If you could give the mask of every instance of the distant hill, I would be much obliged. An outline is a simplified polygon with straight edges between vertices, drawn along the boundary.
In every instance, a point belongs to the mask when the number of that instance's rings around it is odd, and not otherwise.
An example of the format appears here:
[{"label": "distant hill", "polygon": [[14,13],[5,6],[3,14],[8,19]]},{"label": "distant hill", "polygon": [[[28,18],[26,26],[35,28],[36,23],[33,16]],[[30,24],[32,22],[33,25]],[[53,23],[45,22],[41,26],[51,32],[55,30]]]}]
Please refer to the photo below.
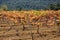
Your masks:
[{"label": "distant hill", "polygon": [[0,0],[0,5],[3,4],[7,5],[8,9],[13,10],[13,9],[17,9],[17,11],[20,7],[22,10],[27,10],[34,9],[38,9],[36,10],[47,8],[49,4],[53,3],[60,2],[60,0]]}]

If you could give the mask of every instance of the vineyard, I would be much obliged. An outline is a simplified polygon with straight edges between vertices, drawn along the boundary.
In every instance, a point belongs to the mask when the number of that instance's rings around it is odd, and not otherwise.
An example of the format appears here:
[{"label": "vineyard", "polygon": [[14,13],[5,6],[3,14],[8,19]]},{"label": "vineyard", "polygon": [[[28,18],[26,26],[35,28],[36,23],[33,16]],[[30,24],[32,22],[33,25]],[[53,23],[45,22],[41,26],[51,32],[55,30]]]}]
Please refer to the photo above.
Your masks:
[{"label": "vineyard", "polygon": [[41,11],[43,10],[39,11],[32,10],[28,11],[0,11],[0,40],[60,40],[60,10],[56,11],[51,10]]}]

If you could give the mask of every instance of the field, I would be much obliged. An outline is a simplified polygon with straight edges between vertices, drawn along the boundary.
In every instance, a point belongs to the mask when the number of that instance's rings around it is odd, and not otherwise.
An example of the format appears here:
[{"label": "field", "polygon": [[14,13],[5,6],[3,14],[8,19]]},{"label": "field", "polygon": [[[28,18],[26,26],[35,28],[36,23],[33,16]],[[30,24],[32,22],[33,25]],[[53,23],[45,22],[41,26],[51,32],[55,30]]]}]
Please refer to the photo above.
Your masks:
[{"label": "field", "polygon": [[60,40],[60,10],[56,11],[50,10],[42,11],[44,10],[39,11],[32,10],[28,11],[0,11],[0,40]]}]

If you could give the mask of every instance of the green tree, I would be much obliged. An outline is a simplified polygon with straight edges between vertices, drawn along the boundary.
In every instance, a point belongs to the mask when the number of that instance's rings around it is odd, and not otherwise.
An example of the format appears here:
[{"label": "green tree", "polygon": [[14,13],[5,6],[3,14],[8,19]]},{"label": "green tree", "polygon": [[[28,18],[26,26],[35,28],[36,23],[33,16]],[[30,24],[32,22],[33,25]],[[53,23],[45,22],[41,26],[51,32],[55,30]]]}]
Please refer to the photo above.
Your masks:
[{"label": "green tree", "polygon": [[50,10],[60,10],[60,3],[56,3],[54,4],[50,4],[49,7]]},{"label": "green tree", "polygon": [[8,10],[8,9],[7,5],[3,4],[0,6],[0,10]]}]

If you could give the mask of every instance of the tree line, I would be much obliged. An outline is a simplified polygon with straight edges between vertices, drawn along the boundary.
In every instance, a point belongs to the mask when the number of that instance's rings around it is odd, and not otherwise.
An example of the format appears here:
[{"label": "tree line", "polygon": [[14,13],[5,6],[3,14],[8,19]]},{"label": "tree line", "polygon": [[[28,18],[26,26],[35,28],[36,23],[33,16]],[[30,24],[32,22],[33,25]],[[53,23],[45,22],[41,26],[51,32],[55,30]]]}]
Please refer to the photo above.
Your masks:
[{"label": "tree line", "polygon": [[[55,4],[52,3],[48,5],[48,7],[41,9],[44,10],[60,10],[60,3],[53,3]],[[7,5],[5,4],[1,5],[0,6],[0,10],[10,10],[12,9],[9,9]],[[23,10],[23,7],[19,6],[18,6],[14,9],[12,10],[19,10],[19,11]],[[37,9],[33,8],[30,10],[34,9],[32,10],[39,10],[39,8],[35,8]],[[28,6],[27,7],[28,9]]]}]

